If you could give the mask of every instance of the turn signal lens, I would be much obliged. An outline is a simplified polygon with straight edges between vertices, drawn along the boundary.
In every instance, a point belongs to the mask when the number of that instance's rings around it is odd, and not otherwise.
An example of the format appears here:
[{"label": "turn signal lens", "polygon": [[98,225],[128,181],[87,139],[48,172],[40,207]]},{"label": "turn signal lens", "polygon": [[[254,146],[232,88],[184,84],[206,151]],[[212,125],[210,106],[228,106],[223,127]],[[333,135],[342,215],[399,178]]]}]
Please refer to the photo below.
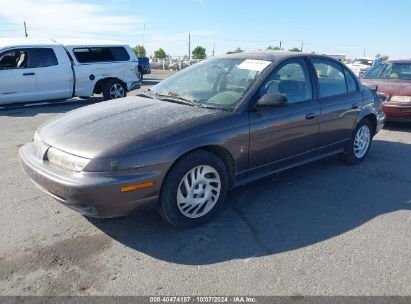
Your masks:
[{"label": "turn signal lens", "polygon": [[120,188],[121,192],[127,192],[137,190],[154,186],[154,182],[153,181],[149,181],[147,182],[146,182],[129,186],[125,186]]}]

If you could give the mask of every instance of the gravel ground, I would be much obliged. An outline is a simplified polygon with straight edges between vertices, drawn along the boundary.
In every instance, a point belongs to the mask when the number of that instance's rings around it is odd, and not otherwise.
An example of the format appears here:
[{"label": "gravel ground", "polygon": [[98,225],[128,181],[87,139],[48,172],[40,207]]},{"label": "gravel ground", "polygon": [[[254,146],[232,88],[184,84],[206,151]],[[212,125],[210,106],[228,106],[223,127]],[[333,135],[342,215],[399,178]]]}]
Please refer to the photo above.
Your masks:
[{"label": "gravel ground", "polygon": [[[2,131],[0,145],[0,295],[292,295],[411,295],[411,125],[389,125],[376,136],[367,160],[358,166],[347,166],[335,158],[319,161],[236,189],[230,194],[226,209],[209,224],[190,230],[176,230],[166,225],[152,208],[124,218],[108,220],[90,220],[64,207],[38,190],[21,171],[17,158],[17,148],[31,139],[36,129],[42,122],[67,111],[100,100],[93,97],[90,101],[73,100],[60,104],[12,108],[0,111],[0,127]],[[155,71],[144,80],[144,89],[169,76],[170,72]]]}]

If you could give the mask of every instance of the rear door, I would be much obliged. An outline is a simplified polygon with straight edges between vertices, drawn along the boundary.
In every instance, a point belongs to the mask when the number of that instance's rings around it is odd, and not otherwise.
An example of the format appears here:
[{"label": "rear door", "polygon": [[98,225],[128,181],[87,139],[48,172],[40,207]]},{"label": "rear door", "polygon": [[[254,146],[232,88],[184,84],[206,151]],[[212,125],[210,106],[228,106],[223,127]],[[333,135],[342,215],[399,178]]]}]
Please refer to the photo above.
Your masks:
[{"label": "rear door", "polygon": [[72,72],[69,60],[63,50],[59,48],[29,48],[30,56],[29,65],[33,73],[35,73],[37,79],[38,97],[42,100],[62,99],[71,97],[72,93]]},{"label": "rear door", "polygon": [[39,97],[38,96],[36,76],[34,72],[28,66],[30,54],[27,49],[16,49],[8,50],[0,54],[0,104],[5,104],[17,102],[24,102],[37,101]]},{"label": "rear door", "polygon": [[266,167],[268,170],[279,161],[289,159],[303,154],[316,148],[318,139],[320,107],[318,101],[314,97],[311,77],[305,61],[303,57],[288,59],[278,67],[261,87],[257,99],[267,94],[280,95],[285,96],[288,100],[287,106],[281,107],[257,109],[250,112],[250,169]]},{"label": "rear door", "polygon": [[322,147],[340,143],[350,138],[358,116],[361,110],[362,104],[362,96],[358,89],[358,84],[351,73],[344,67],[340,64],[331,60],[316,58],[311,59],[316,74],[319,98],[321,107],[319,143]]}]

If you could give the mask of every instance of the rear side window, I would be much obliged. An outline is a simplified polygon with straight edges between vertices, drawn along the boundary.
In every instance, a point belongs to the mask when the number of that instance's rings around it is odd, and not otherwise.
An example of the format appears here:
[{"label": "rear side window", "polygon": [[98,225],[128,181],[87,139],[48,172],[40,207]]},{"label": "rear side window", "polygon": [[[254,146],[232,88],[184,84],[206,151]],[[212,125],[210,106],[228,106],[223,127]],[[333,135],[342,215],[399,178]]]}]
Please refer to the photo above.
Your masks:
[{"label": "rear side window", "polygon": [[347,93],[347,87],[344,74],[342,68],[338,64],[331,61],[318,59],[311,59],[314,66],[319,82],[320,96],[321,98],[339,95]]},{"label": "rear side window", "polygon": [[32,48],[34,49],[29,49],[29,56],[28,67],[31,68],[47,67],[52,66],[58,65],[58,61],[56,56],[54,50],[50,48]]},{"label": "rear side window", "polygon": [[77,48],[73,50],[73,52],[78,62],[82,63],[97,62],[123,61],[127,61],[130,60],[130,56],[124,47],[95,47],[91,48]]},{"label": "rear side window", "polygon": [[344,68],[345,77],[346,77],[348,93],[351,93],[357,91],[357,84],[354,78],[351,73],[350,73],[345,69]]}]

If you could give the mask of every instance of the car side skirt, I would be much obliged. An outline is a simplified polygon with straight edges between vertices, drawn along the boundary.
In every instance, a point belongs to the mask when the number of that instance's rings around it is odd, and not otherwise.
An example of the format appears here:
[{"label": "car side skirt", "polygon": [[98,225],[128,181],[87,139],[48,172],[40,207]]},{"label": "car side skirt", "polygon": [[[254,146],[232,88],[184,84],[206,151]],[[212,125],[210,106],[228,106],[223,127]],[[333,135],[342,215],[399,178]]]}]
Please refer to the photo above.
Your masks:
[{"label": "car side skirt", "polygon": [[334,156],[344,152],[344,145],[350,140],[346,140],[337,145],[333,145],[329,147],[322,148],[320,153],[318,150],[310,151],[300,155],[291,158],[283,160],[267,165],[262,168],[253,169],[250,171],[243,172],[237,175],[234,183],[233,188],[247,184],[255,181],[262,178],[267,177],[280,172],[296,167],[313,162],[326,158]]}]

